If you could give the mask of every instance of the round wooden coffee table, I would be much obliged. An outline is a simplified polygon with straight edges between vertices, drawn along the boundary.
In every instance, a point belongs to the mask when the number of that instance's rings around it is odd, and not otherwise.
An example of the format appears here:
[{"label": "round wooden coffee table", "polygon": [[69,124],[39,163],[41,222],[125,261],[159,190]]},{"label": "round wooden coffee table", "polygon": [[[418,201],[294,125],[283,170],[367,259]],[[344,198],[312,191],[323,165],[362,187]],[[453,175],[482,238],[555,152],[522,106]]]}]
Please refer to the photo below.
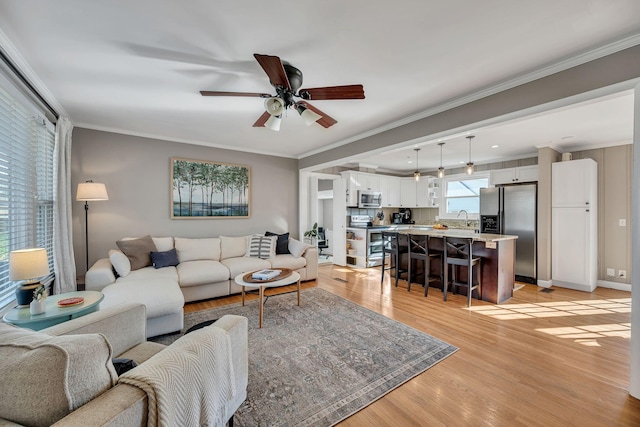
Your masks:
[{"label": "round wooden coffee table", "polygon": [[241,273],[235,277],[235,283],[242,286],[242,305],[245,306],[245,289],[246,287],[259,289],[259,327],[262,329],[264,300],[264,292],[265,288],[282,286],[297,283],[297,303],[300,307],[300,274],[294,271],[290,275],[278,280],[259,282],[249,282],[244,280],[244,276],[248,273]]}]

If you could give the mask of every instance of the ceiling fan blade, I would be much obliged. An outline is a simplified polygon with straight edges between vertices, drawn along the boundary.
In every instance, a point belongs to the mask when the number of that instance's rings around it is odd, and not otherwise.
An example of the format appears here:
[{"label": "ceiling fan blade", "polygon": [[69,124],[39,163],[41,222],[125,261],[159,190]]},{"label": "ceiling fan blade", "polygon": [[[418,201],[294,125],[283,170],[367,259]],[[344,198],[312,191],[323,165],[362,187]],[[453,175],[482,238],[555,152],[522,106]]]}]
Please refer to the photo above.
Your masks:
[{"label": "ceiling fan blade", "polygon": [[225,96],[248,97],[255,97],[268,98],[273,95],[262,93],[253,93],[237,92],[215,91],[200,91],[202,96]]},{"label": "ceiling fan blade", "polygon": [[326,128],[328,128],[333,125],[337,123],[337,121],[325,113],[310,104],[306,102],[302,103],[300,104],[302,104],[307,108],[319,115],[323,117],[315,122]]},{"label": "ceiling fan blade", "polygon": [[312,100],[326,100],[349,99],[365,99],[363,85],[359,84],[354,85],[350,85],[314,88],[302,89],[299,90],[300,98]]},{"label": "ceiling fan blade", "polygon": [[272,115],[265,111],[253,125],[253,127],[264,127],[266,122],[271,116]]},{"label": "ceiling fan blade", "polygon": [[279,57],[275,56],[256,54],[253,55],[268,76],[272,85],[277,86],[281,86],[291,90],[291,88],[289,81],[283,66],[282,62]]}]

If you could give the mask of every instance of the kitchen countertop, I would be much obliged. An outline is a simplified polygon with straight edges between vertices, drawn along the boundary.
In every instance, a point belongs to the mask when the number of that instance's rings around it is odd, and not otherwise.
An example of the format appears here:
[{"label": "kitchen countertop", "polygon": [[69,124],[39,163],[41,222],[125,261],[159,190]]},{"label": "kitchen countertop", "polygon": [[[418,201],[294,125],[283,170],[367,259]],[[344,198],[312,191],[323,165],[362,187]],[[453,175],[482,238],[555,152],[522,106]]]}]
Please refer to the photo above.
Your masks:
[{"label": "kitchen countertop", "polygon": [[494,242],[506,240],[514,240],[519,237],[515,235],[509,235],[485,233],[476,233],[474,229],[462,229],[450,228],[446,230],[437,230],[430,226],[417,226],[400,226],[394,229],[401,233],[424,234],[434,237],[442,237],[471,238],[475,241],[486,242]]},{"label": "kitchen countertop", "polygon": [[376,225],[371,227],[361,226],[351,226],[347,228],[372,229],[395,231],[401,233],[424,234],[435,237],[451,237],[466,238],[471,237],[474,241],[487,242],[494,242],[506,240],[514,240],[519,237],[515,235],[509,235],[485,233],[476,233],[474,229],[454,228],[450,228],[446,230],[436,230],[430,225],[408,224],[392,224],[390,225]]}]

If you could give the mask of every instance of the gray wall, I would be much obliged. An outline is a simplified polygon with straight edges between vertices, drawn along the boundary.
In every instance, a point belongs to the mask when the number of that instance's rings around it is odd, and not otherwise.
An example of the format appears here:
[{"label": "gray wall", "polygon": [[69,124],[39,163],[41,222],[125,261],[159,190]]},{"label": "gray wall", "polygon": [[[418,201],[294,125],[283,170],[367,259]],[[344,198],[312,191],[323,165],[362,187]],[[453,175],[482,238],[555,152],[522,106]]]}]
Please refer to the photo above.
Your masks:
[{"label": "gray wall", "polygon": [[[571,152],[574,160],[590,158],[598,163],[598,280],[630,284],[632,271],[630,230],[631,224],[631,190],[633,145],[624,145],[599,149]],[[550,148],[540,148],[538,155],[539,174],[538,189],[538,280],[551,281],[551,163],[561,161],[561,154]],[[608,268],[627,271],[627,279],[620,279],[605,275]],[[626,226],[619,226],[619,219],[626,219]]]},{"label": "gray wall", "polygon": [[[630,279],[632,272],[630,230],[631,232],[631,188],[633,149],[632,145],[619,146],[571,153],[574,159],[590,158],[596,161],[598,165],[598,279],[603,280],[622,283],[631,283]],[[627,280],[606,276],[606,267],[615,269],[616,273],[621,269],[627,271]],[[626,219],[626,226],[619,226],[619,219]]]},{"label": "gray wall", "polygon": [[[106,183],[109,201],[89,202],[89,265],[107,255],[109,249],[116,247],[115,241],[123,237],[134,237],[149,234],[153,236],[210,237],[222,235],[235,236],[257,233],[290,231],[293,237],[297,237],[298,223],[298,161],[293,159],[262,155],[85,129],[76,127],[73,132],[71,177],[72,183],[72,197],[74,201],[78,182],[89,180]],[[170,200],[170,161],[172,157],[245,165],[250,167],[250,219],[171,219]],[[83,203],[73,201],[73,238],[78,274],[85,272],[85,223]]]}]

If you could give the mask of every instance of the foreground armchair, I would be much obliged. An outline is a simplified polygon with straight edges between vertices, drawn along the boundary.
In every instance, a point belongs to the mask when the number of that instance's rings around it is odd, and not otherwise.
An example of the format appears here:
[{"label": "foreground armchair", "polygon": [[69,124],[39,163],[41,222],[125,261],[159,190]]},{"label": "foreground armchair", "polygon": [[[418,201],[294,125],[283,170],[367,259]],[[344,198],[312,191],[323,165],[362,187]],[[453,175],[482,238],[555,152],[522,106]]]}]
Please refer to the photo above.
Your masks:
[{"label": "foreground armchair", "polygon": [[[36,332],[0,323],[0,374],[3,379],[0,385],[0,425],[111,426],[182,425],[200,425],[201,418],[195,419],[193,411],[212,420],[210,425],[220,425],[232,419],[234,413],[245,399],[248,374],[247,319],[240,316],[224,316],[212,325],[183,336],[168,347],[157,343],[146,341],[146,314],[144,305],[132,304],[103,310]],[[181,408],[166,391],[176,394],[176,382],[194,380],[194,370],[208,383],[201,387],[193,387],[187,382],[179,393],[180,401],[188,402],[189,408]],[[115,357],[133,359],[139,366],[118,377],[110,360]],[[178,372],[172,379],[158,379],[153,376],[167,367],[170,362]],[[192,403],[212,401],[218,406],[199,408]],[[214,364],[209,360],[212,355],[218,358]]]}]

